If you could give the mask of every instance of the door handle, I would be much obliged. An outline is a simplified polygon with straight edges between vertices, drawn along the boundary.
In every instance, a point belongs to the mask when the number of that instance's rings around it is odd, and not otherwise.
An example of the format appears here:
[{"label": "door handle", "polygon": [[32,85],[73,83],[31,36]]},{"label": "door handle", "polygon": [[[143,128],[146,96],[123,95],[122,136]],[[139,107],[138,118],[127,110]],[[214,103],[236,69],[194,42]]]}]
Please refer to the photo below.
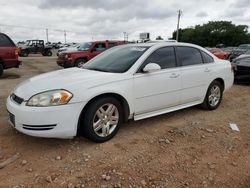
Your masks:
[{"label": "door handle", "polygon": [[170,78],[176,78],[180,76],[180,75],[176,73],[172,73],[170,76]]},{"label": "door handle", "polygon": [[208,68],[205,68],[204,72],[210,72],[212,71]]}]

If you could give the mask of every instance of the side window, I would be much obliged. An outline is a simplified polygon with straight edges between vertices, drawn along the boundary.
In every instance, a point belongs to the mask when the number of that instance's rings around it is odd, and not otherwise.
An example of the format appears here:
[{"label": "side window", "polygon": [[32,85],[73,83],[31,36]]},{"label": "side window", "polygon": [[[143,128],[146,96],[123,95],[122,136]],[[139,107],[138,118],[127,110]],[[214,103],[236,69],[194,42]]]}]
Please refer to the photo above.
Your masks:
[{"label": "side window", "polygon": [[213,56],[212,58],[209,54],[208,54],[205,52],[201,51],[201,53],[203,57],[204,63],[210,63],[214,62]]},{"label": "side window", "polygon": [[109,43],[108,46],[109,44],[109,48],[111,48],[117,46],[117,43]]},{"label": "side window", "polygon": [[6,36],[2,34],[0,34],[0,47],[11,47],[15,46],[13,42]]},{"label": "side window", "polygon": [[201,54],[199,50],[195,48],[189,47],[177,47],[178,55],[180,60],[182,64],[182,66],[195,65],[199,64],[203,64],[203,62]]},{"label": "side window", "polygon": [[173,47],[163,47],[165,48],[161,48],[155,51],[148,57],[144,63],[144,66],[149,63],[155,63],[159,65],[160,65],[161,69],[172,68],[172,67],[176,67],[176,61],[175,52]]},{"label": "side window", "polygon": [[97,51],[102,51],[106,49],[106,44],[104,43],[99,43],[95,44],[95,45],[94,49]]}]

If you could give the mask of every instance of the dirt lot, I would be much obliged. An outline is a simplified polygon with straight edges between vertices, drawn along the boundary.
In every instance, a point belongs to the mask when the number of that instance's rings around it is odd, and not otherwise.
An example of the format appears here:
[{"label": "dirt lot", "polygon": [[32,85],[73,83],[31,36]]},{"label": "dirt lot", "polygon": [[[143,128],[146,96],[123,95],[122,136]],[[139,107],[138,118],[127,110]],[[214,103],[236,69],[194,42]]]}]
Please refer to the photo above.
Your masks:
[{"label": "dirt lot", "polygon": [[[104,188],[115,187],[216,187],[234,187],[241,188],[250,187],[250,84],[237,84],[224,95],[224,99],[219,109],[211,112],[205,111],[195,107],[164,115],[136,122],[129,122],[123,125],[115,138],[108,142],[101,144],[92,143],[86,139],[79,137],[72,140],[47,139],[35,138],[18,133],[8,125],[8,116],[5,106],[6,99],[15,85],[32,76],[54,70],[60,69],[55,62],[55,57],[48,58],[42,57],[30,57],[23,59],[23,67],[6,71],[4,77],[0,79],[0,163],[17,154],[18,159],[0,170],[0,187],[100,187]],[[229,123],[237,123],[241,132],[232,131],[229,127]]]}]

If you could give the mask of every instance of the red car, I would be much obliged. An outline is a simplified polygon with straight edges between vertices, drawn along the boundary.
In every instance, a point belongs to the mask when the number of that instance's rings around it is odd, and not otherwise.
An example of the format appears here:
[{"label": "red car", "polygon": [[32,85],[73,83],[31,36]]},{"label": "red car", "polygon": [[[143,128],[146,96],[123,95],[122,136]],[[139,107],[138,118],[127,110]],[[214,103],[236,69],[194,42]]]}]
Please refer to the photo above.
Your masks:
[{"label": "red car", "polygon": [[59,54],[57,61],[57,64],[65,68],[74,67],[80,67],[88,61],[99,54],[106,50],[115,46],[124,44],[127,42],[121,41],[109,41],[108,40],[104,41],[88,42],[87,42],[80,45],[77,49],[77,51],[67,52]]},{"label": "red car", "polygon": [[226,52],[220,49],[216,48],[213,48],[209,50],[209,51],[219,58],[222,59],[227,59],[229,57],[230,53],[228,52]]},{"label": "red car", "polygon": [[0,76],[2,76],[4,71],[4,69],[14,68],[18,68],[21,62],[18,59],[18,49],[17,49],[15,44],[14,43],[6,34],[0,33]]}]

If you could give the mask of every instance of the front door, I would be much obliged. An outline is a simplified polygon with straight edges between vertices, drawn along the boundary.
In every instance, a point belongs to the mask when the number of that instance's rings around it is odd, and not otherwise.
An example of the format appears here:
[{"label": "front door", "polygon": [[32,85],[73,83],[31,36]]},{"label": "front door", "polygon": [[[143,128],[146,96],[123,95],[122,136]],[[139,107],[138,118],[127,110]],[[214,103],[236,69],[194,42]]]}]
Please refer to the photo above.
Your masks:
[{"label": "front door", "polygon": [[[172,47],[164,47],[159,49],[158,49],[150,55],[142,65],[139,70],[134,76],[134,86],[135,116],[141,114],[150,113],[154,111],[166,109],[175,106],[179,104],[180,100],[181,80],[181,76],[179,68],[176,62],[175,49]],[[161,70],[154,72],[148,73],[144,73],[143,68],[149,63],[155,63],[161,66]]]}]

